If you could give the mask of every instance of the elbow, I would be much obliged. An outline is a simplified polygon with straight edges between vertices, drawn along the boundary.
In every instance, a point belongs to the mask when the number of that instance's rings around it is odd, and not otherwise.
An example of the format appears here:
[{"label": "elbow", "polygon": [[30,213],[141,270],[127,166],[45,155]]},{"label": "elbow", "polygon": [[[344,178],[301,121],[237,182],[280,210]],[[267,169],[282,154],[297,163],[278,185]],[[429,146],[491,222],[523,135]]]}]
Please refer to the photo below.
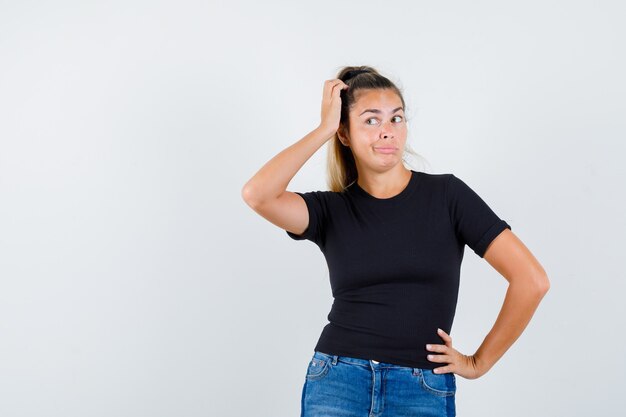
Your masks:
[{"label": "elbow", "polygon": [[547,275],[541,274],[535,275],[521,275],[509,281],[510,285],[522,293],[533,296],[535,298],[541,299],[548,291],[550,287],[550,282]]},{"label": "elbow", "polygon": [[249,182],[248,182],[242,187],[241,192],[241,196],[245,203],[252,208],[256,207],[258,204],[258,199],[257,194],[252,186],[251,186]]},{"label": "elbow", "polygon": [[240,193],[242,198],[248,206],[255,210],[268,202],[273,201],[280,196],[275,194],[272,190],[268,188],[267,184],[258,181],[253,178],[244,184]]},{"label": "elbow", "polygon": [[540,299],[545,295],[549,291],[550,287],[550,281],[544,268],[540,264],[534,271],[530,272],[531,279],[529,280],[532,285],[534,291]]},{"label": "elbow", "polygon": [[549,291],[550,287],[550,282],[547,276],[548,275],[543,274],[541,275],[540,275],[534,279],[534,287],[539,295],[541,297],[542,297]]}]

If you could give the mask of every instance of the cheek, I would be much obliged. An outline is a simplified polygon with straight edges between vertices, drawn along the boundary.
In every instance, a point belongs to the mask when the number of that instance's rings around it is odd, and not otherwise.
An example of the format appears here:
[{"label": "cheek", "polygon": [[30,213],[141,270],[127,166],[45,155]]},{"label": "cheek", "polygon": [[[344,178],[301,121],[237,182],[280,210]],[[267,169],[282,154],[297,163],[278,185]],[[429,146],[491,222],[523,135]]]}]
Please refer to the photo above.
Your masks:
[{"label": "cheek", "polygon": [[351,126],[351,133],[356,136],[362,136],[367,134],[368,129],[364,126],[363,127],[360,123],[356,123]]},{"label": "cheek", "polygon": [[353,141],[352,146],[352,150],[354,154],[361,155],[365,155],[369,154],[373,152],[373,142],[360,136],[359,140]]},{"label": "cheek", "polygon": [[357,128],[352,131],[354,135],[361,144],[367,144],[376,141],[378,137],[378,130],[372,127],[368,127],[364,126],[364,127]]}]

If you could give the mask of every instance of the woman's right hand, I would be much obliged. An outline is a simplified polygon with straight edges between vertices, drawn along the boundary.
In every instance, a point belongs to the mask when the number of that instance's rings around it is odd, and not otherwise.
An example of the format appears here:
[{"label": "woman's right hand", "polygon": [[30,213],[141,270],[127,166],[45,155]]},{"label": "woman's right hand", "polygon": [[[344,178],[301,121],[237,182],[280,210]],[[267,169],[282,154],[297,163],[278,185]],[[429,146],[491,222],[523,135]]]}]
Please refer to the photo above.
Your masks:
[{"label": "woman's right hand", "polygon": [[338,130],[341,116],[341,104],[342,102],[340,96],[341,90],[349,86],[339,79],[332,79],[330,80],[326,80],[324,86],[321,110],[321,116],[320,129],[327,131],[331,136]]}]

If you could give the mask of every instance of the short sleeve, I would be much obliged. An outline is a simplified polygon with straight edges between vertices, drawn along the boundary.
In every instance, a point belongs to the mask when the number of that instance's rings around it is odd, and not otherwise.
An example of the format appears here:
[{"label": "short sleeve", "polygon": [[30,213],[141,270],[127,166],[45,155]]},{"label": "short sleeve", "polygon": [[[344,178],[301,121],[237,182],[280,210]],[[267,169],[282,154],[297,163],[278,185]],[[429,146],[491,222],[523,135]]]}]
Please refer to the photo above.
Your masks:
[{"label": "short sleeve", "polygon": [[461,241],[469,246],[482,259],[489,245],[503,230],[507,228],[511,230],[511,226],[494,212],[481,197],[464,182],[453,174],[449,174],[450,176],[447,182],[446,189],[446,201],[454,230],[457,236]]},{"label": "short sleeve", "polygon": [[301,192],[295,192],[304,199],[308,210],[309,218],[309,223],[306,230],[300,235],[287,231],[286,232],[288,236],[295,240],[309,240],[319,245],[322,239],[324,227],[326,222],[327,212],[326,199],[325,197],[327,192],[321,191],[312,191],[303,193]]}]

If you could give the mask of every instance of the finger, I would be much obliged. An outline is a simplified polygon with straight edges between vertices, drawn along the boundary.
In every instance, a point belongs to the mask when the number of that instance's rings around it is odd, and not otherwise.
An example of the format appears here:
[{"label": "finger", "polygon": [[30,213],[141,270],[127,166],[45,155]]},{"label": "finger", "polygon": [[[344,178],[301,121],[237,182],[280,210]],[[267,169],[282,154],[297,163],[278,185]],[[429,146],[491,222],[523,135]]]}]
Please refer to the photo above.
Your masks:
[{"label": "finger", "polygon": [[332,97],[332,91],[333,87],[337,80],[338,79],[329,79],[324,82],[323,91],[323,98],[329,101]]},{"label": "finger", "polygon": [[438,333],[447,346],[451,346],[452,342],[452,338],[444,331],[443,330],[438,328]]},{"label": "finger", "polygon": [[449,355],[427,355],[427,359],[431,361],[431,362],[442,363],[450,363],[451,361]]},{"label": "finger", "polygon": [[440,367],[433,369],[433,372],[437,374],[449,373],[453,372],[450,366],[443,366],[445,367]]},{"label": "finger", "polygon": [[339,81],[339,82],[333,86],[333,95],[334,97],[338,97],[343,89],[348,87],[347,86],[347,85],[340,80]]},{"label": "finger", "polygon": [[[341,84],[346,85],[339,79],[332,79],[326,81],[324,87],[324,96],[328,99],[332,99],[334,94],[335,88],[336,86]],[[339,91],[341,90],[340,88]]]},{"label": "finger", "polygon": [[445,352],[448,348],[448,346],[440,344],[427,344],[426,347],[427,350],[435,352]]}]

